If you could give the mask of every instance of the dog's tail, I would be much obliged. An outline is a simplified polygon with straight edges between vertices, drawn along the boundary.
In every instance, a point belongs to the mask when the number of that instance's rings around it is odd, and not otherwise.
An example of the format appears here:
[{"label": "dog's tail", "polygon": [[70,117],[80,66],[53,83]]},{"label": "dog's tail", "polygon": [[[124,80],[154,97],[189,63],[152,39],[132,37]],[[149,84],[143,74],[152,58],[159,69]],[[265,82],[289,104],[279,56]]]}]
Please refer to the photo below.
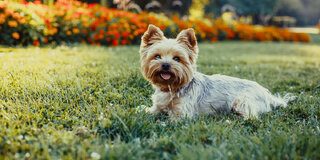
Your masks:
[{"label": "dog's tail", "polygon": [[273,108],[282,107],[286,108],[288,103],[291,101],[295,100],[298,97],[296,96],[292,93],[286,93],[282,98],[279,93],[273,96],[273,102],[275,103],[272,103]]},{"label": "dog's tail", "polygon": [[285,96],[283,98],[283,100],[287,103],[288,103],[296,99],[297,99],[297,95],[296,97],[293,93],[289,93],[285,94]]}]

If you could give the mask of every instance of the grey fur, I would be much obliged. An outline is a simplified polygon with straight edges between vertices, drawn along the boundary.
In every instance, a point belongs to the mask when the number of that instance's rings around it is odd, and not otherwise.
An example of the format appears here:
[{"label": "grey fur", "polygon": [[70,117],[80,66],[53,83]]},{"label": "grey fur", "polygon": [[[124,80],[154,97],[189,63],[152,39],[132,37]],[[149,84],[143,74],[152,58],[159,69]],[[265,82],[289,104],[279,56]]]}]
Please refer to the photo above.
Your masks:
[{"label": "grey fur", "polygon": [[[195,117],[201,114],[215,114],[223,112],[229,112],[232,110],[246,118],[251,116],[256,117],[261,113],[268,112],[280,106],[284,107],[288,106],[285,100],[279,97],[272,95],[268,90],[257,83],[252,81],[218,74],[209,76],[203,74],[196,71],[192,80],[192,81],[182,88],[172,97],[167,100],[171,101],[178,97],[181,103],[177,105],[181,116],[191,117]],[[156,87],[155,93],[153,96],[153,101],[154,105],[161,103],[163,103],[163,99],[158,99],[157,96],[168,94],[170,97],[170,93],[161,92],[160,88]]]}]

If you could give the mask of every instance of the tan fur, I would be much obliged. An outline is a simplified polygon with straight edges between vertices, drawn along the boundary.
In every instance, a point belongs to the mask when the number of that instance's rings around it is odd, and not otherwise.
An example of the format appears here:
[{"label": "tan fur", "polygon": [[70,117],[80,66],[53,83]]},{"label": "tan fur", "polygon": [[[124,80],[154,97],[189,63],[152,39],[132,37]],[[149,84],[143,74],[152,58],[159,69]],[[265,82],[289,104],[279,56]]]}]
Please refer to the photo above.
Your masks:
[{"label": "tan fur", "polygon": [[179,116],[180,114],[180,112],[178,107],[177,107],[179,103],[180,105],[180,99],[176,97],[177,98],[175,98],[170,102],[172,103],[169,103],[168,107],[172,112],[174,116]]},{"label": "tan fur", "polygon": [[[157,27],[153,25],[149,25],[148,29],[142,37],[141,42],[140,50],[141,70],[145,78],[151,82],[154,85],[160,88],[166,88],[170,87],[171,91],[174,92],[188,83],[192,80],[193,75],[196,68],[196,61],[198,52],[197,41],[193,29],[184,30],[180,32],[176,39],[168,39],[164,36],[162,31]],[[172,110],[174,115],[179,115],[179,109],[174,106],[178,106],[179,102],[179,97],[172,97],[168,94],[160,99],[171,99],[170,101],[164,100],[168,103],[164,104],[155,104],[159,110],[153,112],[160,112],[167,111],[168,109]],[[170,80],[164,80],[160,75],[163,71],[161,67],[163,63],[169,63],[171,67],[168,73],[172,76]],[[155,59],[156,54],[162,57],[158,60]],[[172,58],[178,57],[181,60],[178,62]],[[162,101],[160,100],[154,100],[157,101]]]},{"label": "tan fur", "polygon": [[286,101],[278,97],[272,95],[268,90],[257,83],[252,81],[221,75],[205,75],[196,71],[196,62],[198,55],[198,49],[197,40],[193,29],[187,29],[180,32],[176,39],[167,39],[159,28],[153,25],[149,25],[148,29],[142,37],[141,41],[140,52],[141,70],[144,77],[151,82],[156,92],[152,96],[153,107],[147,108],[146,112],[155,114],[170,111],[169,115],[175,119],[179,117],[195,117],[201,114],[214,114],[223,111],[232,111],[246,118],[252,116],[256,117],[261,113],[268,112],[277,107],[282,106],[287,107]]},{"label": "tan fur", "polygon": [[[162,88],[167,88],[169,86],[174,90],[179,88],[190,82],[192,78],[193,74],[193,70],[195,67],[195,63],[198,51],[197,46],[196,38],[194,35],[193,29],[189,29],[181,32],[176,39],[168,39],[165,37],[160,29],[152,25],[149,25],[148,29],[143,36],[142,39],[140,51],[141,61],[141,70],[145,78],[155,85]],[[161,69],[161,65],[166,62],[170,64],[171,68],[169,72],[172,76],[170,80],[164,80],[160,77]],[[155,55],[159,55],[163,58],[160,60],[155,60]],[[180,62],[177,62],[172,59],[175,57],[180,57]]]}]

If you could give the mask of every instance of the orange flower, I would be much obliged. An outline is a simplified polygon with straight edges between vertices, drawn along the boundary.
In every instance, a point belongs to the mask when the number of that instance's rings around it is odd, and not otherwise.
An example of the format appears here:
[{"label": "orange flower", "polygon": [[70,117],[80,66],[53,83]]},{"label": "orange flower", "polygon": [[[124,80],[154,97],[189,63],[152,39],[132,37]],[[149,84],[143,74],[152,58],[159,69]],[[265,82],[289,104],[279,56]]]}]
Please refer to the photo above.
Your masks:
[{"label": "orange flower", "polygon": [[80,30],[77,28],[73,28],[73,30],[72,30],[74,34],[76,34],[80,33]]},{"label": "orange flower", "polygon": [[227,34],[227,39],[231,39],[235,37],[235,35],[232,31]]},{"label": "orange flower", "polygon": [[72,32],[68,30],[66,33],[68,36],[72,35]]},{"label": "orange flower", "polygon": [[11,28],[12,27],[16,28],[18,25],[18,23],[14,20],[10,20],[9,22],[8,20],[8,24]]},{"label": "orange flower", "polygon": [[101,40],[105,37],[104,36],[103,34],[99,34],[98,37],[99,40]]},{"label": "orange flower", "polygon": [[58,31],[58,29],[57,28],[53,28],[49,30],[49,34],[52,35],[56,34]]},{"label": "orange flower", "polygon": [[211,42],[213,42],[213,43],[218,41],[218,39],[217,38],[213,38],[212,37]]},{"label": "orange flower", "polygon": [[19,33],[15,32],[13,34],[12,32],[12,37],[15,39],[19,39],[20,37]]},{"label": "orange flower", "polygon": [[6,19],[6,18],[5,14],[0,14],[0,24],[1,24],[5,23]]},{"label": "orange flower", "polygon": [[88,30],[86,29],[82,29],[83,34],[88,34]]},{"label": "orange flower", "polygon": [[20,14],[18,13],[13,13],[12,16],[14,19],[18,19],[20,16]]},{"label": "orange flower", "polygon": [[20,20],[19,18],[19,23],[22,24],[24,24],[26,22],[25,18],[21,18]]},{"label": "orange flower", "polygon": [[48,43],[48,39],[46,37],[45,39],[44,37],[43,42],[47,44]]}]

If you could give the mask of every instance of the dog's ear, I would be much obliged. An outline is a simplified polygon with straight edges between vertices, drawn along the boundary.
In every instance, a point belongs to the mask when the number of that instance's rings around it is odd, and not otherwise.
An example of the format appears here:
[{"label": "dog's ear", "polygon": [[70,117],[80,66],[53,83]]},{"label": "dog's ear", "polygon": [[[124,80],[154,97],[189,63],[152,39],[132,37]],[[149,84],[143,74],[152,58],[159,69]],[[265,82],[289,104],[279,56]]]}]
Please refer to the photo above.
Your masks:
[{"label": "dog's ear", "polygon": [[192,28],[188,28],[190,29],[183,30],[179,33],[176,39],[179,43],[183,43],[184,44],[196,54],[198,53],[197,38],[196,38],[194,30]]},{"label": "dog's ear", "polygon": [[155,43],[159,41],[164,39],[165,38],[163,32],[157,27],[151,24],[148,27],[147,31],[144,34],[141,39],[141,47],[145,47],[143,48],[150,46]]}]

